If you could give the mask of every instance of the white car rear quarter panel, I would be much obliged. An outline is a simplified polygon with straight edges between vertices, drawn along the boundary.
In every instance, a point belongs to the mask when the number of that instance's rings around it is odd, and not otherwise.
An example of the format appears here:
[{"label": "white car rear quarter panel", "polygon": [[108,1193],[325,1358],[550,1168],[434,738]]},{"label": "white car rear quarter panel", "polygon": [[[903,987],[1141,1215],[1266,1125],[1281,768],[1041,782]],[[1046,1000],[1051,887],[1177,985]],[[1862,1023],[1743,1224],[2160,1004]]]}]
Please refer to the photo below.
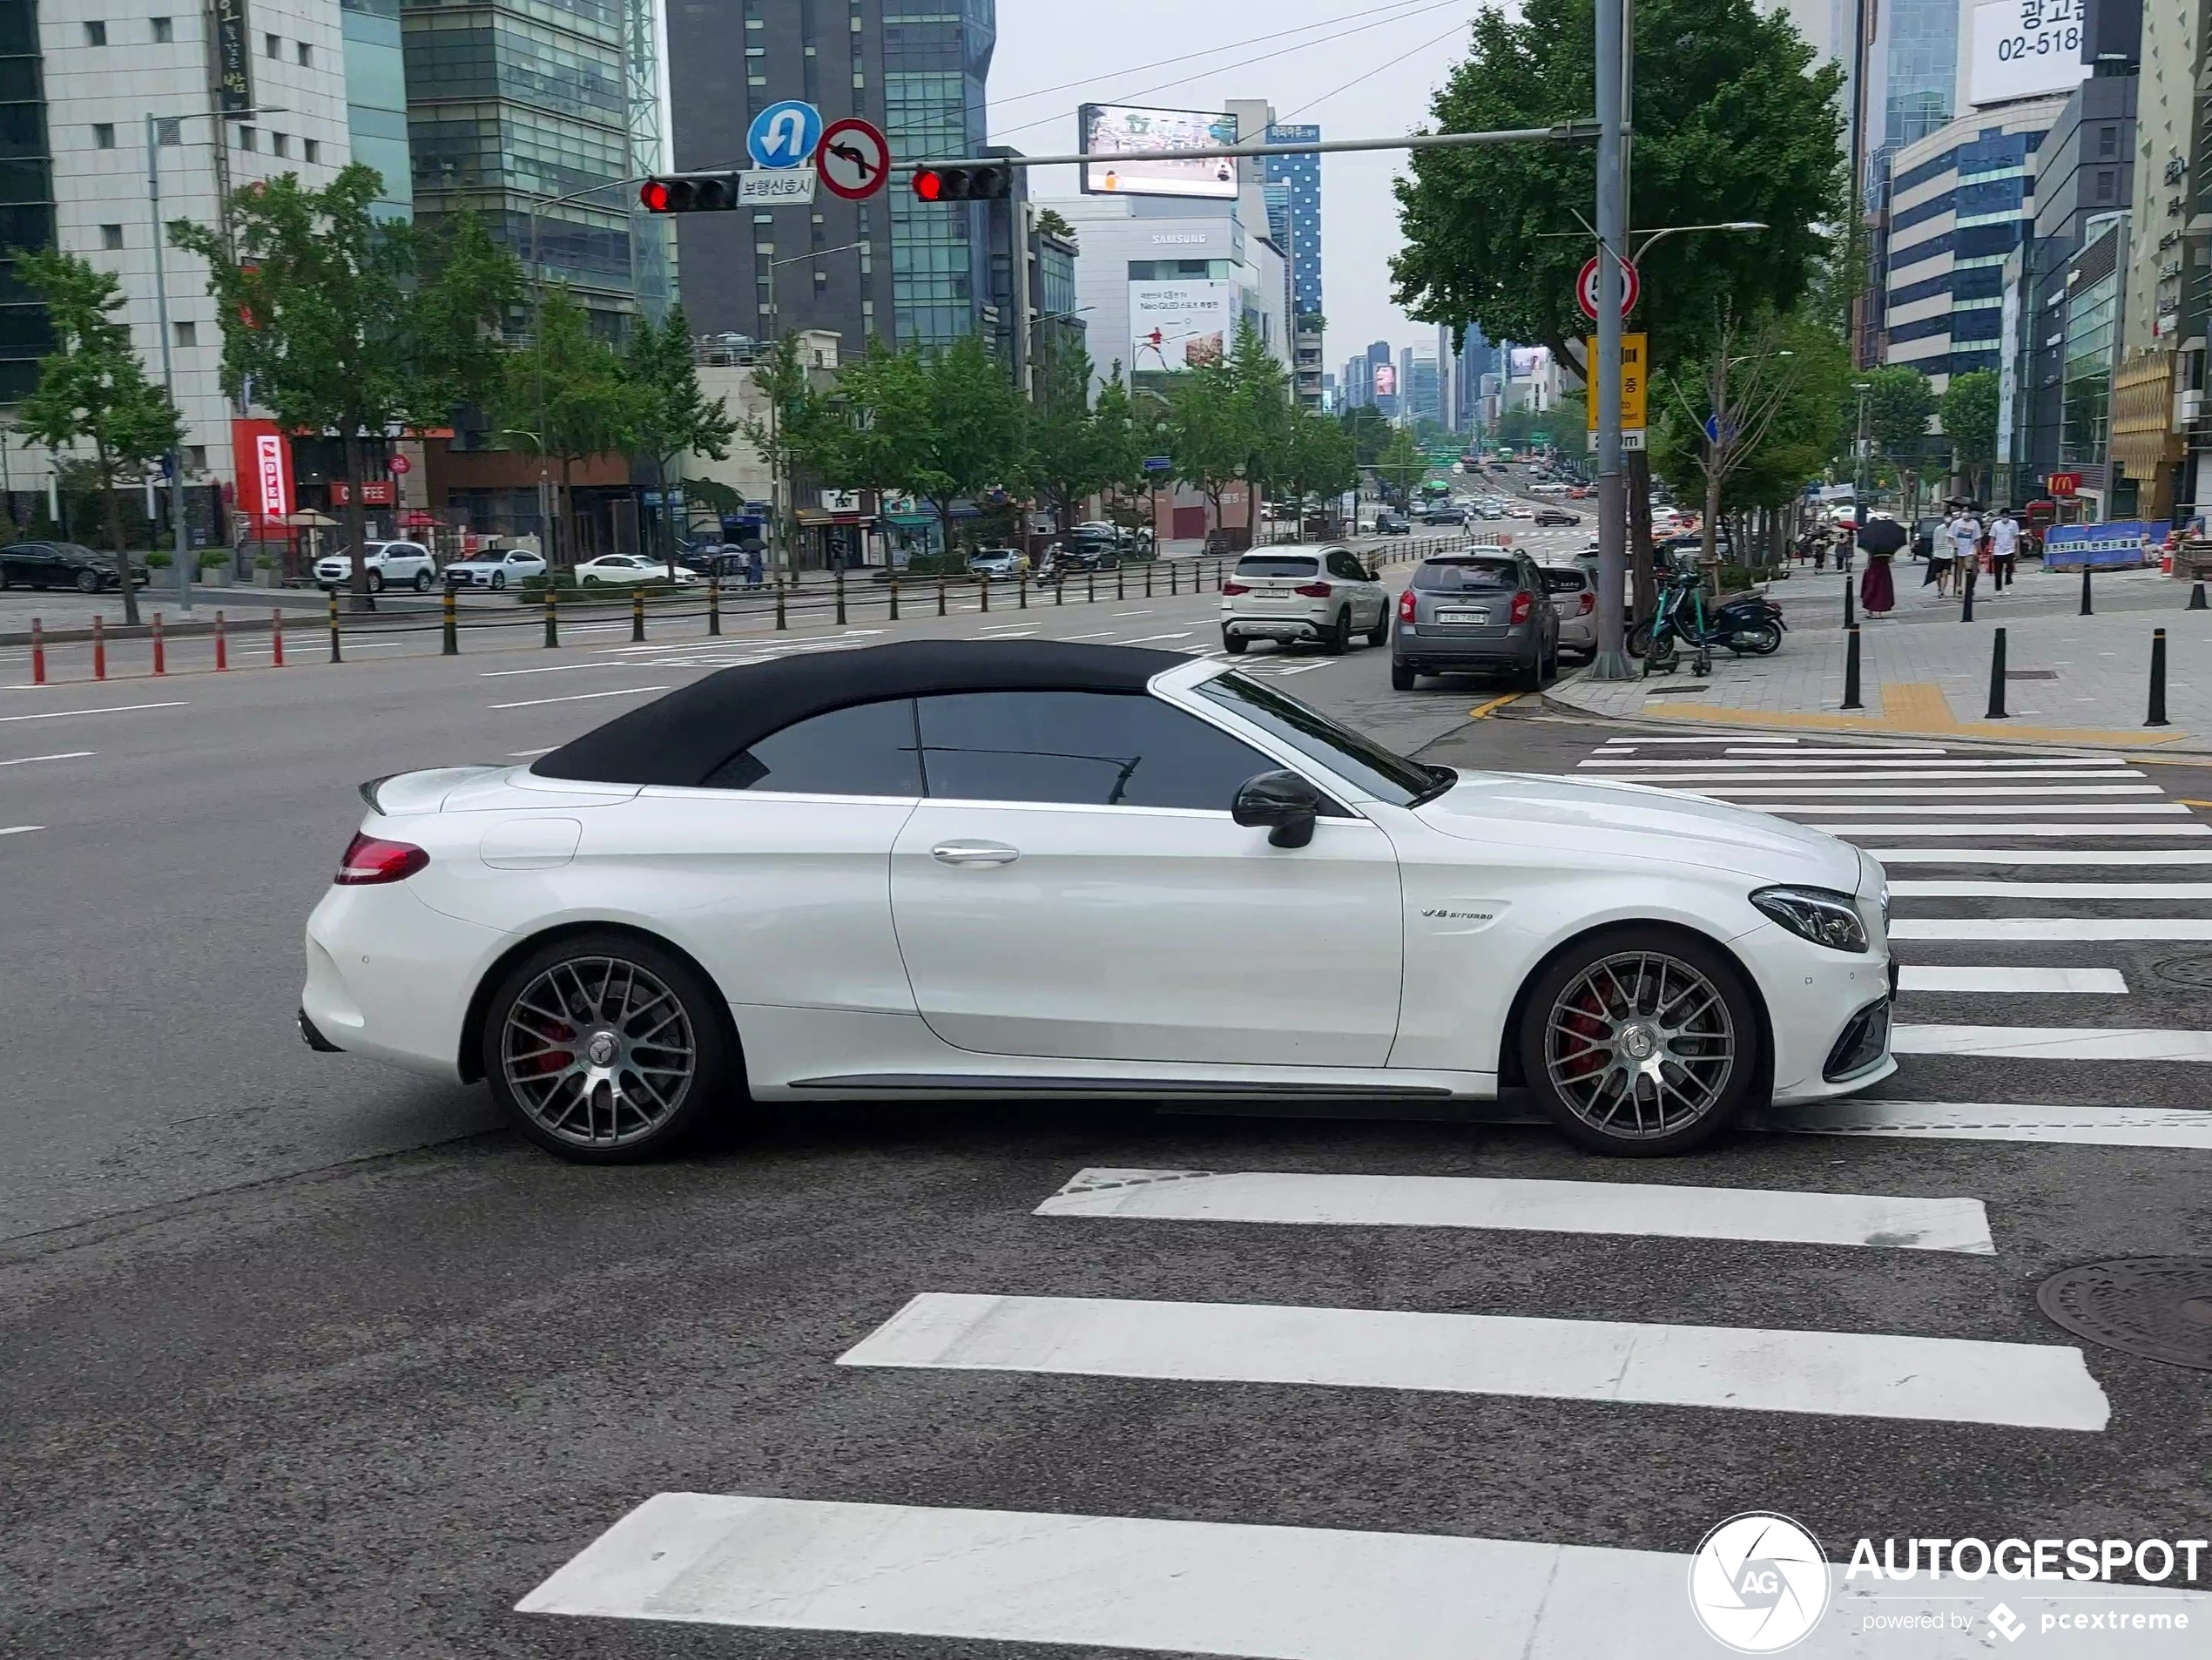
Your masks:
[{"label": "white car rear quarter panel", "polygon": [[410,881],[328,889],[312,912],[307,928],[307,974],[300,1006],[319,1031],[342,1049],[392,1063],[449,1082],[458,1082],[461,1032],[470,997],[481,975],[509,941],[498,930],[436,911],[427,904]]}]

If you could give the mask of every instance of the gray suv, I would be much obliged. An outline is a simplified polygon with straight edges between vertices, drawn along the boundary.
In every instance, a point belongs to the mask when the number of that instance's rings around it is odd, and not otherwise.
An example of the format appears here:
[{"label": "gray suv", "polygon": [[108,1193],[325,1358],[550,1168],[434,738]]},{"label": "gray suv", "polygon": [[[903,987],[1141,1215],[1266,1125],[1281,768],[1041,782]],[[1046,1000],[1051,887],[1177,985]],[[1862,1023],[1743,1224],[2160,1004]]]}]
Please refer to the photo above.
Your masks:
[{"label": "gray suv", "polygon": [[1481,552],[1433,557],[1419,565],[1399,600],[1392,644],[1392,684],[1397,691],[1413,691],[1420,674],[1507,672],[1525,690],[1539,690],[1557,669],[1561,625],[1540,568],[1525,553]]}]

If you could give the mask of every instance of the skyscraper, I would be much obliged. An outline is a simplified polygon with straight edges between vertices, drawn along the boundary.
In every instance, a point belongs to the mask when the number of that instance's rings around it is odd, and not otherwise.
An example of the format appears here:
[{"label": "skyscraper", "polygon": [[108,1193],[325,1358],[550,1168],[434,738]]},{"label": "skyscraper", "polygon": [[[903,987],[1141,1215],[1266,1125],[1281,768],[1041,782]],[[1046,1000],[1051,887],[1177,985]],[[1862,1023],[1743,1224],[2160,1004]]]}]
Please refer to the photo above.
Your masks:
[{"label": "skyscraper", "polygon": [[1885,105],[1880,131],[1882,146],[1892,150],[1925,137],[1952,119],[1958,70],[1962,10],[1961,0],[1891,0],[1880,24],[1885,64]]},{"label": "skyscraper", "polygon": [[[1293,317],[1325,314],[1322,276],[1322,223],[1320,197],[1320,158],[1316,153],[1266,158],[1267,202],[1270,234],[1283,251],[1290,267]],[[1312,143],[1320,140],[1320,126],[1309,124],[1276,125],[1266,129],[1266,142],[1276,144]]]},{"label": "skyscraper", "polygon": [[[817,105],[826,123],[854,115],[881,125],[900,159],[977,154],[985,145],[985,86],[995,40],[995,0],[920,10],[880,0],[673,0],[668,9],[674,165],[678,170],[725,166],[745,153],[745,132],[757,111],[787,98]],[[678,229],[685,312],[699,332],[764,335],[819,327],[840,333],[849,353],[876,334],[900,344],[946,342],[991,323],[993,204],[919,202],[899,178],[867,203],[850,204],[820,192],[814,204],[685,217]]]}]

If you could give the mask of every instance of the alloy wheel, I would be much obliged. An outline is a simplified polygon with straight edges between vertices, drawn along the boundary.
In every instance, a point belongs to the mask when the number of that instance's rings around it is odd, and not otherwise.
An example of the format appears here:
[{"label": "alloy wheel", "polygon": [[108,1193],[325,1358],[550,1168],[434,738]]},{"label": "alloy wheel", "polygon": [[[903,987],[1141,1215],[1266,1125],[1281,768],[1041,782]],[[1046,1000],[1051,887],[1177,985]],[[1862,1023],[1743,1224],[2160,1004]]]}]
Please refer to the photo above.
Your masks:
[{"label": "alloy wheel", "polygon": [[610,956],[583,956],[554,963],[525,985],[509,1005],[501,1037],[498,1060],[515,1102],[544,1133],[567,1144],[590,1149],[619,1149],[653,1136],[678,1112],[696,1082],[698,1063],[696,1036],[681,1000],[655,975],[636,963]]},{"label": "alloy wheel", "polygon": [[1583,1123],[1608,1138],[1642,1141],[1672,1135],[1704,1118],[1724,1098],[1737,1063],[1738,1037],[1725,995],[1709,976],[1692,964],[1662,952],[1637,950],[1608,955],[1588,966],[1562,989],[1548,1013],[1543,1050],[1550,1083],[1561,1103]]}]

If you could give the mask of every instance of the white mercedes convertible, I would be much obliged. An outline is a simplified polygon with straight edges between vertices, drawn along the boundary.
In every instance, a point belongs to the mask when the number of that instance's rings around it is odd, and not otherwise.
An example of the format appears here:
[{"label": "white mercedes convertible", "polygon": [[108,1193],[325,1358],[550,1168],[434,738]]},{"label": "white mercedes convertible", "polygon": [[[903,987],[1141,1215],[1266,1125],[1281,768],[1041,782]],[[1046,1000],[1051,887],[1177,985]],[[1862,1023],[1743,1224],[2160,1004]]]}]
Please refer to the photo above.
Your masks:
[{"label": "white mercedes convertible", "polygon": [[1690,1148],[1753,1106],[1845,1095],[1891,1074],[1886,882],[1878,862],[1827,834],[1746,809],[1632,785],[1449,769],[1412,762],[1220,662],[1132,648],[1013,641],[904,643],[726,669],[643,706],[529,764],[405,773],[363,786],[369,811],[307,928],[306,1041],[462,1083],[484,1079],[522,1132],[563,1157],[612,1162],[662,1154],[710,1116],[745,1101],[941,1097],[1475,1100],[1521,1085],[1568,1136],[1605,1152],[1650,1156]]}]

